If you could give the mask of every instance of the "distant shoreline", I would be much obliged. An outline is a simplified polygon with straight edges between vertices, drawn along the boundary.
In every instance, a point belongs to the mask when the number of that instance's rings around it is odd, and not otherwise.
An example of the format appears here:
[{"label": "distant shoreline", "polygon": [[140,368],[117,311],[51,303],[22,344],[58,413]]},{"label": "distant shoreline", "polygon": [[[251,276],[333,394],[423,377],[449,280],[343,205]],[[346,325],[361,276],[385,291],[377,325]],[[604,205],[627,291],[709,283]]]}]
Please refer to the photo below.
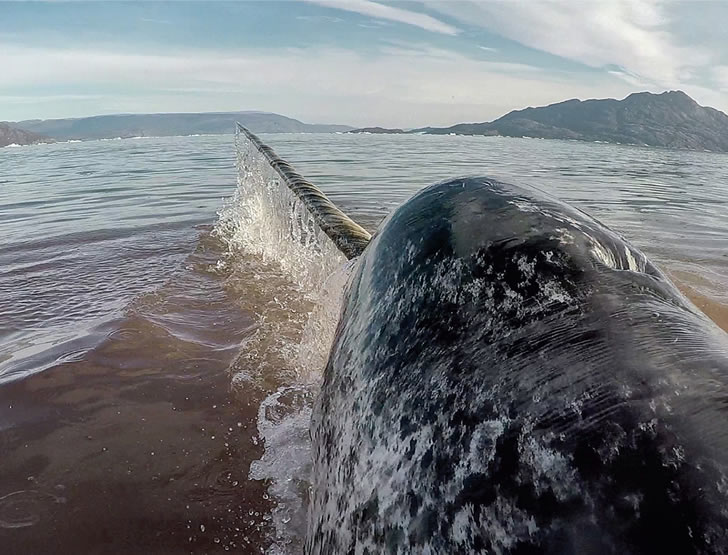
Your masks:
[{"label": "distant shoreline", "polygon": [[[29,120],[1,123],[6,129],[6,143],[19,143],[56,141],[230,134],[238,122],[257,134],[280,133],[319,133],[464,135],[571,140],[589,142],[657,147],[691,151],[728,152],[728,115],[716,109],[701,106],[682,91],[668,91],[658,94],[647,92],[633,93],[621,100],[609,98],[584,100],[572,99],[545,106],[514,110],[493,121],[477,123],[461,123],[446,127],[426,127],[407,129],[373,126],[355,128],[347,125],[329,124],[310,124],[279,114],[255,111],[188,113],[125,114],[44,120]],[[0,145],[3,140],[0,126]]]},{"label": "distant shoreline", "polygon": [[[692,149],[631,143],[607,142],[609,141],[552,138],[530,137],[517,137],[498,135],[485,135],[453,134],[441,135],[407,132],[394,134],[382,133],[319,132],[318,132],[265,132],[260,135],[290,135],[294,136],[305,135],[349,135],[372,136],[384,135],[389,137],[393,135],[402,136],[417,136],[462,138],[466,137],[481,140],[538,140],[559,141],[573,143],[579,143],[587,145],[604,145],[655,150],[665,150],[675,152],[685,152],[703,154],[728,155],[728,152],[716,151],[705,149]],[[177,138],[227,136],[232,137],[236,134],[232,131],[223,133],[188,134],[144,136],[118,137],[83,139],[58,140],[25,144],[13,144],[2,146],[0,150],[7,148],[13,150],[20,148],[42,146],[94,142],[94,141],[107,142],[127,140],[145,140]]]}]

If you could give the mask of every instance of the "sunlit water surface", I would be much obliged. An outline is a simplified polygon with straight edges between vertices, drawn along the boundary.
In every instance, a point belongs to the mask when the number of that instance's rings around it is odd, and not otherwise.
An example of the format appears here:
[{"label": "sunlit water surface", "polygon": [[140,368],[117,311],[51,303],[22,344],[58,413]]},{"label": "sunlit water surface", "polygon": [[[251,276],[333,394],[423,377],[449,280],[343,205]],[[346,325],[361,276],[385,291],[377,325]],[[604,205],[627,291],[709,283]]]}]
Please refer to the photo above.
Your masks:
[{"label": "sunlit water surface", "polygon": [[[233,135],[100,141],[0,149],[0,542],[4,553],[162,553],[244,551],[298,552],[304,531],[309,459],[308,418],[338,313],[338,299],[350,267],[319,236],[302,234],[292,244],[285,236],[288,200],[284,193],[259,194],[259,185],[269,177],[250,155],[237,194]],[[724,328],[728,326],[728,156],[602,144],[485,137],[340,135],[269,135],[262,138],[358,221],[373,231],[384,216],[422,187],[449,177],[476,174],[535,185],[589,212],[629,239],[666,270],[692,299]]]}]

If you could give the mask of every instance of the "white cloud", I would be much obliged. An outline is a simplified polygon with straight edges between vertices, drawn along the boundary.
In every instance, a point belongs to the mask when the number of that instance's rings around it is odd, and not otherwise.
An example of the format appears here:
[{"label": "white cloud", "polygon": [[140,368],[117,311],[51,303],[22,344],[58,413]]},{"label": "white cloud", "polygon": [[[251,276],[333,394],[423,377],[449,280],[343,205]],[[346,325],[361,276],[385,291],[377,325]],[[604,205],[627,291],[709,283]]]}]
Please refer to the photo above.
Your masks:
[{"label": "white cloud", "polygon": [[[379,57],[364,56],[348,50],[329,48],[259,50],[240,52],[180,52],[173,55],[135,54],[96,50],[51,50],[16,47],[0,44],[0,51],[7,53],[0,76],[0,90],[18,97],[21,89],[62,87],[64,91],[93,95],[103,91],[114,91],[109,96],[94,100],[75,99],[52,107],[39,102],[36,106],[4,101],[0,119],[75,116],[124,111],[150,112],[243,110],[252,109],[281,113],[312,122],[336,122],[357,125],[412,126],[452,124],[463,121],[483,121],[495,118],[512,109],[555,102],[574,97],[624,96],[630,92],[628,84],[607,77],[587,83],[579,76],[543,70],[529,65],[481,61],[448,51],[403,44],[390,45]],[[11,118],[10,109],[23,115]]]},{"label": "white cloud", "polygon": [[703,49],[677,45],[670,31],[670,22],[665,14],[664,2],[660,0],[620,0],[575,2],[571,0],[546,0],[538,2],[523,1],[461,2],[430,2],[431,7],[453,18],[481,27],[530,47],[594,67],[617,66],[626,69],[625,74],[668,88],[687,82],[693,77],[694,69],[709,63],[711,55]]},{"label": "white cloud", "polygon": [[718,88],[720,91],[728,93],[728,66],[724,65],[722,66],[717,66],[712,69],[712,80],[716,83]]},{"label": "white cloud", "polygon": [[68,101],[77,101],[100,100],[104,98],[103,95],[79,94],[38,95],[31,96],[25,95],[4,95],[0,94],[0,103],[34,105],[48,103],[56,103]]},{"label": "white cloud", "polygon": [[639,76],[629,72],[623,69],[612,69],[607,72],[621,79],[640,90],[650,89],[653,85],[645,80]]},{"label": "white cloud", "polygon": [[[728,52],[722,42],[725,5],[719,2],[709,16],[698,16],[688,5],[669,4],[667,0],[616,0],[605,3],[591,0],[436,1],[393,5],[370,0],[307,0],[313,3],[342,11],[312,10],[311,15],[293,15],[300,20],[387,28],[385,33],[367,32],[372,40],[365,54],[339,47],[225,49],[192,51],[161,42],[158,47],[106,43],[62,49],[74,40],[60,33],[47,49],[22,45],[44,44],[42,38],[21,30],[0,32],[0,119],[75,116],[124,111],[198,111],[256,109],[277,112],[312,121],[391,126],[439,125],[493,119],[512,109],[555,102],[568,98],[622,97],[635,90],[683,89],[701,103],[725,110],[728,106]],[[573,72],[552,70],[568,64],[552,64],[547,57],[511,47],[508,40],[491,41],[478,27],[536,49],[602,69],[598,71],[575,65]],[[402,23],[453,37],[417,33],[422,39],[459,47],[465,54],[391,39],[406,31]],[[344,17],[344,10],[367,16],[355,23]],[[330,45],[341,38],[322,35],[320,43]],[[415,11],[426,5],[428,14]],[[528,63],[538,58],[539,68]],[[687,32],[698,28],[700,36]]]},{"label": "white cloud", "polygon": [[326,7],[357,13],[379,19],[390,20],[415,26],[430,31],[450,35],[454,35],[460,32],[457,28],[426,14],[382,4],[369,0],[305,0],[311,3]]}]

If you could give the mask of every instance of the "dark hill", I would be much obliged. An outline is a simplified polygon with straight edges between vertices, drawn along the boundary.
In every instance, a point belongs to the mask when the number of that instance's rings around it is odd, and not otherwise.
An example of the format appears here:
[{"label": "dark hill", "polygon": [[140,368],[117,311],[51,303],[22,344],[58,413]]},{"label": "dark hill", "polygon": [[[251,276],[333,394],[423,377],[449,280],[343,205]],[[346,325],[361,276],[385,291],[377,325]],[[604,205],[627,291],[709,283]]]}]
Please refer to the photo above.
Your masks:
[{"label": "dark hill", "polygon": [[716,109],[701,106],[682,91],[672,91],[659,94],[645,92],[632,94],[620,101],[613,99],[587,100],[569,100],[547,106],[513,111],[492,122],[455,125],[447,128],[427,128],[418,131],[426,133],[439,134],[501,135],[505,136],[616,142],[684,149],[707,150],[728,152],[728,115]]},{"label": "dark hill", "polygon": [[4,147],[12,144],[25,145],[34,144],[44,142],[53,142],[50,138],[34,133],[19,129],[2,122],[0,122],[0,147]]},{"label": "dark hill", "polygon": [[83,118],[21,121],[13,125],[32,132],[41,133],[60,140],[79,139],[123,138],[143,136],[170,136],[204,134],[225,134],[234,132],[236,120],[257,133],[306,133],[348,131],[352,127],[337,125],[324,125],[308,124],[278,114],[259,112],[225,112],[223,113],[177,113],[155,114],[131,114],[96,116]]}]

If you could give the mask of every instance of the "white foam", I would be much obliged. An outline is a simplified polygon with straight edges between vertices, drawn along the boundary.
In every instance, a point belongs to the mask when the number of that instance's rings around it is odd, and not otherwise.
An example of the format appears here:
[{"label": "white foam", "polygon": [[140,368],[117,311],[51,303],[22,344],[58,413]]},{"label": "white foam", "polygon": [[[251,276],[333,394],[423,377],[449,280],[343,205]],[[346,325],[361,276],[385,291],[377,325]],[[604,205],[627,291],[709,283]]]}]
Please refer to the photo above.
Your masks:
[{"label": "white foam", "polygon": [[306,530],[306,513],[312,465],[311,445],[309,431],[312,405],[316,392],[316,388],[292,385],[281,387],[262,402],[259,409],[257,426],[260,438],[264,440],[265,450],[262,457],[251,464],[249,474],[250,480],[270,480],[268,493],[276,503],[270,516],[274,531],[274,545],[270,547],[272,552],[285,553],[304,541]]},{"label": "white foam", "polygon": [[266,480],[274,507],[267,519],[271,524],[272,544],[268,550],[271,554],[300,553],[305,537],[312,462],[309,428],[312,410],[340,314],[342,293],[352,266],[320,229],[307,210],[253,145],[243,137],[236,136],[238,187],[234,196],[224,205],[213,233],[228,245],[228,257],[217,264],[222,268],[231,269],[241,284],[242,302],[250,312],[259,314],[257,330],[243,345],[238,361],[232,367],[234,384],[262,389],[266,396],[259,408],[257,421],[258,435],[265,445],[262,457],[251,464],[248,475],[251,480]]},{"label": "white foam", "polygon": [[335,270],[346,262],[346,258],[318,226],[304,205],[290,190],[277,173],[251,143],[243,138],[236,136],[236,144],[238,163],[238,187],[232,199],[226,203],[220,214],[215,233],[233,249],[260,256],[266,262],[273,262],[279,265],[282,271],[306,293],[315,293]]}]

